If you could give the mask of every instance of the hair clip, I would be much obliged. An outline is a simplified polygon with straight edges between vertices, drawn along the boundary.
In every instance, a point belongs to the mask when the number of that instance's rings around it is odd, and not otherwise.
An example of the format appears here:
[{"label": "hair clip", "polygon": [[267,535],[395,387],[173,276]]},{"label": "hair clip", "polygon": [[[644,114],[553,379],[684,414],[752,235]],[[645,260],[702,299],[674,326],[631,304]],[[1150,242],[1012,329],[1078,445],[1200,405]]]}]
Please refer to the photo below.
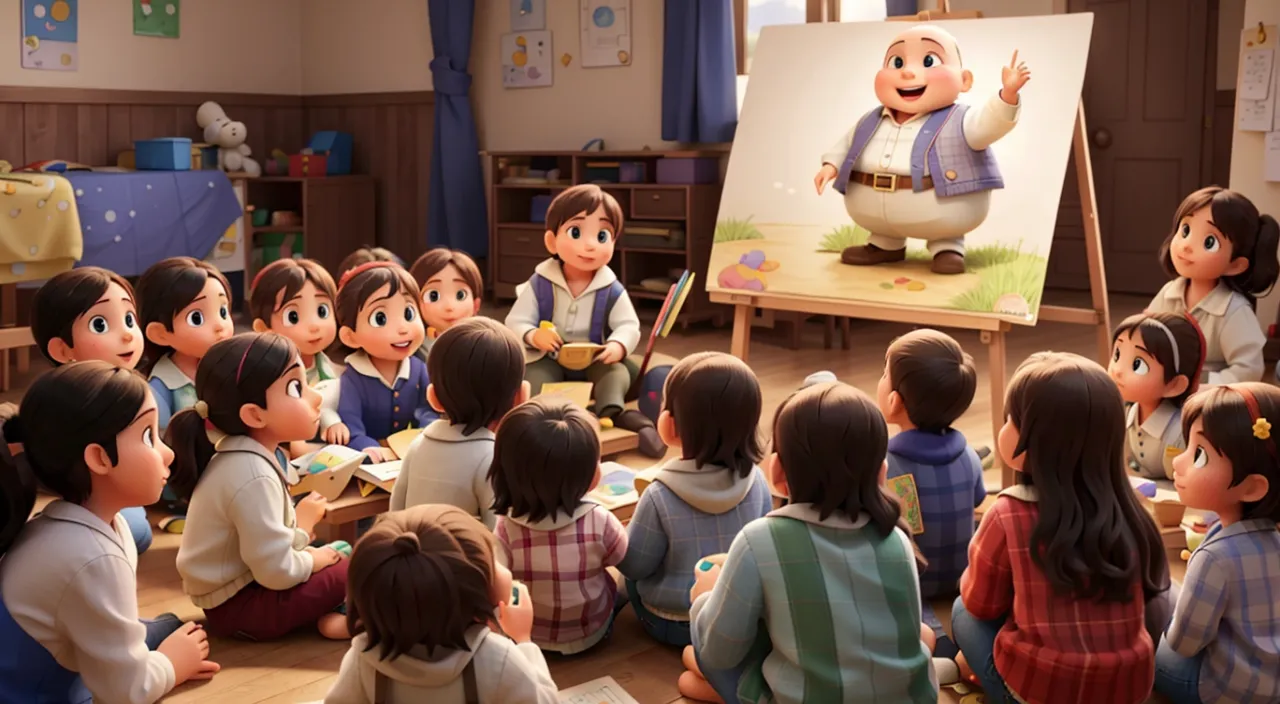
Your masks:
[{"label": "hair clip", "polygon": [[197,400],[193,407],[197,414],[203,419],[208,419],[209,413],[209,408],[207,402],[203,400]]},{"label": "hair clip", "polygon": [[1262,440],[1268,440],[1270,437],[1271,424],[1264,417],[1258,417],[1252,425],[1252,431],[1255,438]]}]

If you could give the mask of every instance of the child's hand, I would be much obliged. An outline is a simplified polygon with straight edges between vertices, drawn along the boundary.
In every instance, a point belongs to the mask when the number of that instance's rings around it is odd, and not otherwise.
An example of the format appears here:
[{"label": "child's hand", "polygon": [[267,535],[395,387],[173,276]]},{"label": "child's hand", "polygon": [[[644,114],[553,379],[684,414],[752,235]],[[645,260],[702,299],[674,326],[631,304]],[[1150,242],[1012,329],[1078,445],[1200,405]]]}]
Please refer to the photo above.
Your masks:
[{"label": "child's hand", "polygon": [[697,597],[712,590],[718,580],[725,555],[720,554],[706,557],[699,561],[694,570],[695,576],[695,582],[690,592],[690,599],[692,603]]},{"label": "child's hand", "polygon": [[828,164],[824,164],[813,180],[818,195],[822,194],[827,184],[836,178],[838,174],[838,170],[834,165]]},{"label": "child's hand", "polygon": [[170,635],[158,646],[157,651],[166,656],[173,665],[177,685],[192,679],[209,679],[221,669],[217,663],[207,660],[210,650],[207,634],[198,623],[188,622]]},{"label": "child's hand", "polygon": [[335,564],[340,561],[341,555],[331,547],[325,547],[320,548],[308,547],[304,549],[313,556],[313,561],[312,574],[318,573],[324,569]]},{"label": "child's hand", "polygon": [[326,514],[329,502],[320,494],[312,492],[299,502],[295,508],[296,523],[299,529],[309,534],[313,533],[316,525]]},{"label": "child's hand", "polygon": [[1000,98],[1006,103],[1012,105],[1018,104],[1018,96],[1021,89],[1030,80],[1031,74],[1025,62],[1018,62],[1016,49],[1009,65],[1002,68],[1002,88],[1000,92]]},{"label": "child's hand", "polygon": [[556,351],[563,345],[563,340],[554,329],[546,328],[540,328],[532,331],[526,336],[526,340],[529,345],[544,352],[551,352]]},{"label": "child's hand", "polygon": [[534,615],[533,606],[527,587],[522,583],[513,581],[513,589],[514,593],[509,601],[498,605],[499,612],[498,619],[499,624],[508,637],[518,644],[530,641]]},{"label": "child's hand", "polygon": [[594,361],[598,363],[609,364],[614,364],[621,361],[626,355],[626,351],[622,344],[615,341],[607,342],[603,350],[598,354]]},{"label": "child's hand", "polygon": [[384,449],[379,447],[371,447],[362,451],[371,461],[373,463],[380,463],[388,461],[389,457]]},{"label": "child's hand", "polygon": [[350,433],[348,427],[343,423],[340,422],[325,429],[322,434],[322,439],[327,443],[337,445],[346,445],[350,439]]}]

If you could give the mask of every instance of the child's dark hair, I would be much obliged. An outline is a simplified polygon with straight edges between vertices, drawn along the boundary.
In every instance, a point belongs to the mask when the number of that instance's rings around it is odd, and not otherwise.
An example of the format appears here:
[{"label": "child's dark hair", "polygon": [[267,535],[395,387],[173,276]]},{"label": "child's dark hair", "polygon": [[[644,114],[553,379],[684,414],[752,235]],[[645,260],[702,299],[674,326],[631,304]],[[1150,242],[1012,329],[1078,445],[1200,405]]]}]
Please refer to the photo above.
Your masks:
[{"label": "child's dark hair", "polygon": [[355,250],[345,257],[341,262],[338,270],[339,278],[360,265],[372,262],[389,262],[404,267],[405,263],[399,256],[387,249],[380,247],[369,247],[365,246]]},{"label": "child's dark hair", "polygon": [[339,284],[337,298],[335,302],[338,326],[355,330],[361,308],[365,306],[370,297],[385,285],[389,287],[388,296],[394,296],[398,293],[403,293],[414,300],[415,306],[419,305],[420,294],[417,284],[403,267],[389,262],[369,262],[344,273]]},{"label": "child's dark hair", "polygon": [[568,220],[582,213],[590,214],[603,207],[605,215],[614,228],[613,236],[614,242],[621,238],[624,226],[623,211],[614,196],[595,184],[580,184],[561,191],[550,204],[545,219],[545,226],[548,231],[557,233]]},{"label": "child's dark hair", "polygon": [[[159,323],[167,330],[172,331],[175,317],[201,294],[209,278],[215,278],[222,286],[229,299],[231,288],[226,278],[213,264],[190,257],[181,256],[164,259],[148,268],[139,279],[135,292],[141,329],[144,335],[147,328],[151,323]],[[168,347],[157,344],[146,338],[143,359],[139,369],[146,372],[163,356],[172,350]]]},{"label": "child's dark hair", "polygon": [[1119,389],[1101,366],[1075,354],[1044,352],[1033,355],[1020,365],[1009,385],[1005,405],[1007,417],[1020,434],[1014,456],[1025,453],[1024,468],[1019,474],[1021,483],[1037,487],[1038,517],[1031,536],[1032,558],[1056,592],[1108,602],[1127,602],[1137,580],[1148,599],[1169,588],[1169,575],[1163,542],[1152,518],[1139,504],[1124,468],[1125,412]]},{"label": "child's dark hair", "polygon": [[[10,548],[30,516],[35,503],[37,486],[43,486],[71,503],[82,504],[91,496],[91,473],[84,460],[85,447],[95,444],[101,446],[113,463],[118,461],[116,437],[133,423],[150,394],[146,382],[138,373],[99,361],[85,361],[60,366],[36,379],[23,397],[20,412],[3,424],[0,448],[0,556]],[[17,459],[8,454],[7,443],[22,443],[24,453]]]},{"label": "child's dark hair", "polygon": [[724,466],[739,477],[747,478],[763,456],[758,430],[762,407],[762,398],[759,382],[751,368],[736,357],[718,352],[703,352],[688,356],[674,366],[665,382],[663,410],[671,414],[682,448],[683,459],[693,459],[699,469],[706,464]]},{"label": "child's dark hair", "polygon": [[[1280,522],[1280,467],[1275,438],[1280,428],[1266,438],[1258,438],[1254,431],[1258,419],[1280,419],[1280,389],[1268,384],[1252,382],[1206,388],[1190,397],[1183,407],[1182,426],[1189,447],[1193,445],[1190,428],[1199,419],[1204,438],[1212,445],[1212,450],[1226,457],[1232,466],[1232,480],[1230,486],[1236,486],[1253,474],[1261,475],[1269,482],[1268,492],[1261,500],[1242,504],[1241,519],[1265,519],[1271,522]],[[1256,414],[1249,409],[1250,397],[1256,408]]]},{"label": "child's dark hair", "polygon": [[492,484],[495,497],[493,507],[495,513],[536,521],[556,516],[559,511],[571,516],[591,487],[601,460],[596,420],[581,408],[564,399],[537,397],[511,410],[502,420],[496,435],[493,458],[487,477]]},{"label": "child's dark hair", "polygon": [[933,433],[940,433],[948,429],[971,405],[976,389],[976,371],[972,357],[950,336],[933,329],[918,329],[897,338],[889,347],[886,354],[889,387],[899,394],[910,422],[920,430]]},{"label": "child's dark hair", "polygon": [[326,295],[332,300],[336,298],[336,287],[330,274],[315,260],[286,258],[275,261],[260,270],[253,280],[249,304],[250,320],[259,320],[268,325],[273,314],[300,292],[307,282],[311,282],[319,293]]},{"label": "child's dark hair", "polygon": [[[207,421],[221,432],[232,435],[245,435],[249,430],[239,414],[246,403],[266,407],[267,390],[298,361],[298,351],[292,342],[283,336],[270,332],[239,334],[214,344],[199,363],[194,383],[197,396],[207,408]],[[186,409],[173,416],[166,431],[166,442],[176,454],[170,468],[169,485],[180,498],[188,499],[214,454],[214,447],[208,437],[205,421],[195,409]]]},{"label": "child's dark hair", "polygon": [[1113,333],[1113,359],[1120,353],[1114,346],[1121,335],[1127,333],[1132,337],[1135,333],[1141,336],[1142,346],[1164,369],[1163,381],[1166,385],[1178,376],[1185,376],[1189,382],[1185,391],[1169,400],[1180,407],[1198,388],[1205,355],[1206,342],[1198,324],[1190,315],[1158,312],[1145,312],[1128,317],[1119,324]]},{"label": "child's dark hair", "polygon": [[426,252],[413,263],[410,272],[420,288],[425,288],[428,280],[442,271],[445,267],[452,265],[470,290],[473,297],[478,299],[483,296],[483,280],[479,269],[473,259],[463,252],[446,248],[435,248]]},{"label": "child's dark hair", "polygon": [[1183,221],[1205,207],[1211,208],[1213,225],[1232,243],[1232,260],[1244,256],[1250,264],[1245,271],[1233,276],[1224,276],[1220,279],[1232,290],[1243,295],[1253,307],[1256,303],[1256,298],[1269,292],[1280,275],[1280,257],[1276,254],[1280,243],[1280,225],[1272,215],[1261,214],[1253,203],[1241,193],[1215,186],[1210,186],[1196,191],[1187,196],[1176,211],[1173,222],[1173,230],[1160,247],[1159,258],[1166,274],[1172,278],[1179,276],[1173,263],[1171,245],[1183,226]]},{"label": "child's dark hair", "polygon": [[512,407],[524,379],[525,359],[522,344],[509,328],[489,318],[473,317],[461,321],[448,329],[435,341],[427,360],[428,378],[449,422],[464,426],[463,435],[469,435],[500,420]]},{"label": "child's dark hair", "polygon": [[896,525],[903,527],[900,504],[887,494],[880,484],[881,471],[886,457],[888,436],[886,423],[875,403],[861,391],[840,382],[827,382],[807,387],[795,392],[778,407],[773,424],[773,444],[786,476],[791,503],[814,503],[823,521],[838,512],[851,519],[866,511],[881,536],[888,536]]},{"label": "child's dark hair", "polygon": [[[133,288],[128,281],[114,272],[95,266],[77,268],[58,274],[42,285],[35,295],[32,303],[31,322],[32,333],[40,353],[55,366],[61,364],[49,354],[48,347],[51,340],[60,339],[69,346],[73,346],[73,327],[75,322],[102,299],[110,284],[117,284],[136,305]],[[144,333],[139,325],[139,336]]]},{"label": "child's dark hair", "polygon": [[491,590],[495,560],[494,536],[477,520],[460,509],[449,505],[427,504],[383,515],[355,547],[350,559],[348,583],[347,623],[352,634],[365,633],[368,640],[367,651],[378,647],[380,660],[393,659],[421,645],[434,654],[436,647],[470,651],[465,636],[468,628],[491,621],[495,607]]}]

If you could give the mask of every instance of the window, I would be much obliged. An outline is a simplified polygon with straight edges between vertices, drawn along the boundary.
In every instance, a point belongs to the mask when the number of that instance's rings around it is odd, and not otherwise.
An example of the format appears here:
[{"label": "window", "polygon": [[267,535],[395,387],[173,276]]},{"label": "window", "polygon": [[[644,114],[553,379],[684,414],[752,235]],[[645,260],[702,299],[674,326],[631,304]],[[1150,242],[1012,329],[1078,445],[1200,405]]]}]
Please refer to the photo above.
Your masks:
[{"label": "window", "polygon": [[752,56],[762,28],[771,25],[798,24],[809,22],[846,21],[878,21],[886,19],[886,0],[735,0],[735,37],[737,49],[737,66],[739,75],[746,75],[749,71]]}]

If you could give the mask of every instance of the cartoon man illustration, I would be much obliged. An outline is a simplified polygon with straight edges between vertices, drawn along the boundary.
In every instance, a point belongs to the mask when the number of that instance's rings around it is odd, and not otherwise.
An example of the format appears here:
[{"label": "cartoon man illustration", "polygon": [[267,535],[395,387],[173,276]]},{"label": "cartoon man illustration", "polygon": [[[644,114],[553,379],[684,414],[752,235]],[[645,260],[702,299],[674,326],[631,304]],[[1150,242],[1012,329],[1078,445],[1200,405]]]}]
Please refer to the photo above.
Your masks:
[{"label": "cartoon man illustration", "polygon": [[950,33],[936,26],[919,25],[900,33],[891,43],[875,80],[875,93],[881,104],[866,114],[822,157],[823,165],[813,180],[819,196],[833,180],[835,190],[845,196],[846,210],[856,223],[872,232],[867,244],[844,249],[842,263],[859,266],[904,261],[907,237],[926,240],[932,259],[931,271],[940,274],[964,273],[964,235],[985,221],[990,205],[990,191],[1005,185],[989,146],[1013,130],[1020,112],[1019,92],[1032,76],[1015,51],[1009,65],[1002,68],[1002,89],[979,107],[956,102],[959,95],[973,87],[972,73],[964,69],[957,41]]}]

